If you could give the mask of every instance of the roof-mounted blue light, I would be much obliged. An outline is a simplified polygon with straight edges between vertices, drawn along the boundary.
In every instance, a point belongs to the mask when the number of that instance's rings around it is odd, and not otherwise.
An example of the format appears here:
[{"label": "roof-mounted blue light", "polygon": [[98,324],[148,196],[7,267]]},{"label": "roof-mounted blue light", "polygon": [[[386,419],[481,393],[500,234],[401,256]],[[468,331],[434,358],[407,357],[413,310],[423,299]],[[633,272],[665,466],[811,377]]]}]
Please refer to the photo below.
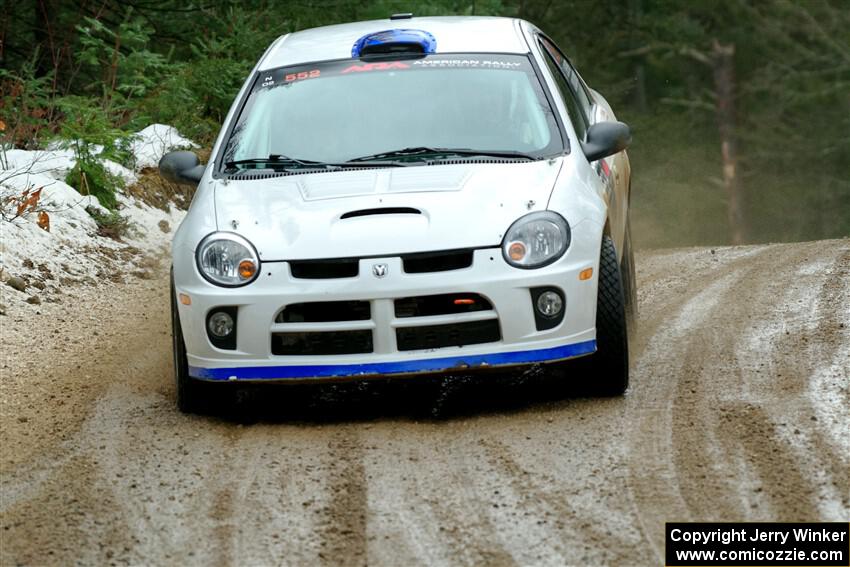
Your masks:
[{"label": "roof-mounted blue light", "polygon": [[423,30],[407,29],[391,29],[365,35],[357,40],[352,48],[352,57],[357,58],[372,55],[387,55],[399,53],[431,54],[436,51],[436,41],[433,35]]}]

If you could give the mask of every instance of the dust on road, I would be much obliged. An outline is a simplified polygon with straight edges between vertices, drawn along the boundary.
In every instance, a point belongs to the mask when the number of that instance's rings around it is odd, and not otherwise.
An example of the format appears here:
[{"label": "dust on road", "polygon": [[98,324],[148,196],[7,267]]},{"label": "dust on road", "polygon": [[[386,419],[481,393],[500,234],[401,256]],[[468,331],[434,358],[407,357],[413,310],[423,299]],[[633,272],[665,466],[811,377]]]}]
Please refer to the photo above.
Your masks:
[{"label": "dust on road", "polygon": [[850,239],[797,244],[647,252],[638,257],[640,327],[632,351],[632,388],[623,399],[586,399],[554,387],[539,376],[455,378],[428,384],[278,388],[241,392],[235,412],[218,417],[182,416],[174,407],[165,277],[101,290],[72,290],[63,304],[39,306],[39,315],[21,310],[2,317],[2,445],[0,449],[0,564],[397,565],[662,564],[664,521],[847,521],[850,511]]}]

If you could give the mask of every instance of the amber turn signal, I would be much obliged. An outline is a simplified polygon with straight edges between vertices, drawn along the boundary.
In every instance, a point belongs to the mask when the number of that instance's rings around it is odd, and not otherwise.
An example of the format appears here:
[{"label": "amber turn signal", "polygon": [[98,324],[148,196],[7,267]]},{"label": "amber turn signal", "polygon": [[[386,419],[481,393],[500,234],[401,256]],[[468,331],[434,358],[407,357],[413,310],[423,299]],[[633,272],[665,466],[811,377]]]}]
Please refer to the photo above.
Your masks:
[{"label": "amber turn signal", "polygon": [[579,277],[580,280],[583,281],[591,279],[593,274],[593,268],[586,268],[580,272]]},{"label": "amber turn signal", "polygon": [[253,261],[249,260],[244,260],[239,263],[238,268],[239,273],[240,277],[247,280],[253,277],[256,272],[256,266]]},{"label": "amber turn signal", "polygon": [[526,254],[526,248],[524,244],[520,242],[515,242],[509,245],[508,254],[511,260],[518,261],[522,260]]}]

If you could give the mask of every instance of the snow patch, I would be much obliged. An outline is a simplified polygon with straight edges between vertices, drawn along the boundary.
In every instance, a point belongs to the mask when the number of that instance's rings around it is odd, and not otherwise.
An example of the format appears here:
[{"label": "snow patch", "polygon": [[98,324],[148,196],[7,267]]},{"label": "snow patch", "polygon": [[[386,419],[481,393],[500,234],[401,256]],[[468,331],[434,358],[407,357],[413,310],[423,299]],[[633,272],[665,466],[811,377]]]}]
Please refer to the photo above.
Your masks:
[{"label": "snow patch", "polygon": [[[130,276],[149,277],[150,258],[168,253],[173,232],[186,213],[172,205],[167,212],[147,205],[128,195],[117,193],[118,213],[129,221],[127,233],[120,242],[98,234],[99,226],[86,209],[93,208],[104,214],[108,214],[95,197],[82,195],[63,181],[75,163],[73,152],[54,143],[47,151],[6,150],[4,168],[0,172],[0,204],[3,214],[0,224],[0,282],[17,276],[28,284],[23,294],[1,282],[2,302],[23,301],[34,295],[45,296],[48,301],[57,299],[66,283],[92,283],[105,277],[117,281]],[[154,124],[138,133],[132,147],[137,168],[156,166],[161,155],[173,147],[198,147],[192,142],[182,137],[170,126]],[[42,191],[35,210],[15,217],[17,204],[25,190],[32,192],[41,187]],[[129,185],[137,180],[136,172],[115,162],[103,160],[104,167]],[[49,220],[49,232],[38,225],[39,211],[47,213]]]},{"label": "snow patch", "polygon": [[173,127],[161,124],[152,124],[139,132],[134,136],[131,145],[131,150],[135,158],[135,167],[136,171],[146,168],[157,167],[160,160],[165,153],[177,149],[198,148],[197,144],[184,137]]}]

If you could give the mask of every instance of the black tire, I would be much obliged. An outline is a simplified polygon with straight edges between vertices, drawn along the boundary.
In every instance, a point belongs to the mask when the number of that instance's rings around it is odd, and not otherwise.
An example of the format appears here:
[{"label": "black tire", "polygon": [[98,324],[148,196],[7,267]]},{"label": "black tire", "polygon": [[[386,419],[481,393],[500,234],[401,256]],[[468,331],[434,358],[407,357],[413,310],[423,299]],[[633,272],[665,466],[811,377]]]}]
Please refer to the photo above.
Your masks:
[{"label": "black tire", "polygon": [[185,345],[180,320],[178,315],[176,294],[172,277],[171,288],[171,310],[173,349],[173,359],[176,388],[177,408],[184,413],[203,413],[207,406],[207,401],[204,394],[205,384],[193,379],[189,376]]},{"label": "black tire", "polygon": [[629,220],[627,219],[624,237],[624,244],[622,257],[620,263],[620,269],[623,282],[626,315],[627,319],[627,328],[630,336],[635,333],[637,322],[637,289],[635,275],[635,267],[634,258]]},{"label": "black tire", "polygon": [[603,236],[600,259],[596,319],[597,341],[597,352],[590,357],[590,366],[589,387],[592,393],[602,396],[620,396],[628,389],[629,379],[628,327],[624,282],[613,241],[609,236]]}]

